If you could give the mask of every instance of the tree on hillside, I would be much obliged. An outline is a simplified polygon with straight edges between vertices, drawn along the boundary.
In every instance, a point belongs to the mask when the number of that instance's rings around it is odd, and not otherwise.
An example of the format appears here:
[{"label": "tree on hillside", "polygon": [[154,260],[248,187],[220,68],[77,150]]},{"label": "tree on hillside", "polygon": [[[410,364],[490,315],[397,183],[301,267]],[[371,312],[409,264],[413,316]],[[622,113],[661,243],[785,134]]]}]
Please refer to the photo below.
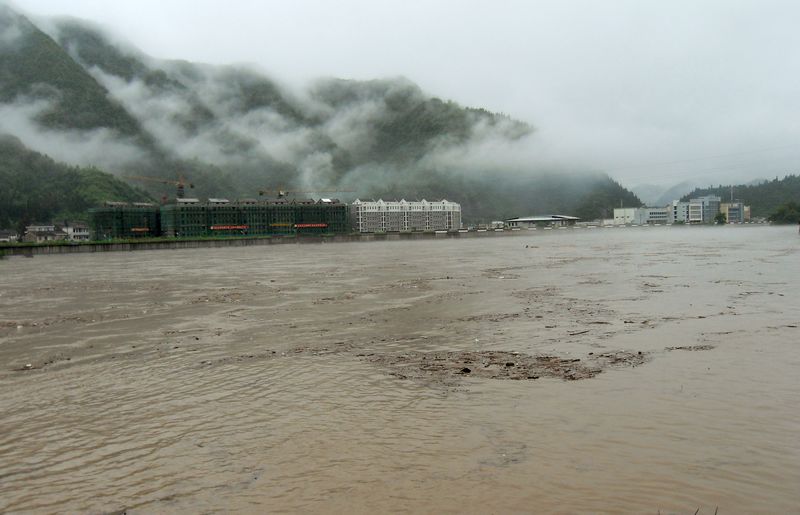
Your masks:
[{"label": "tree on hillside", "polygon": [[796,202],[800,197],[800,175],[794,175],[790,174],[781,179],[777,177],[772,180],[750,185],[722,185],[701,189],[696,189],[681,199],[685,201],[692,197],[696,197],[708,195],[718,195],[724,203],[729,201],[732,189],[735,199],[751,207],[752,216],[759,217],[765,217],[775,212],[778,207],[789,202]]},{"label": "tree on hillside", "polygon": [[768,221],[779,224],[792,224],[800,222],[800,204],[792,201],[782,205],[772,214],[768,217]]}]

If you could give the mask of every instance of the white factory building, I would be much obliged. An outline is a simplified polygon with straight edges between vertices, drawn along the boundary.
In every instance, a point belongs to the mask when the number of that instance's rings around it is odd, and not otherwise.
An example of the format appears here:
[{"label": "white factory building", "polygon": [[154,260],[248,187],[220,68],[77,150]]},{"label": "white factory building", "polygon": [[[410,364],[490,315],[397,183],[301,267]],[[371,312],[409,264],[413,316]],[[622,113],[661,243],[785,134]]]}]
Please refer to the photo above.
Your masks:
[{"label": "white factory building", "polygon": [[666,207],[641,207],[637,208],[614,208],[614,225],[635,225],[658,224],[666,224],[671,223],[671,210]]},{"label": "white factory building", "polygon": [[385,201],[381,199],[376,201],[364,201],[357,199],[351,205],[351,221],[356,231],[364,233],[449,230],[458,230],[461,226],[461,208],[460,204],[446,200],[434,201],[423,200],[419,201]]},{"label": "white factory building", "polygon": [[513,229],[520,228],[534,228],[541,225],[552,226],[565,226],[574,225],[581,218],[565,215],[538,215],[540,216],[519,217],[506,220],[504,224]]}]

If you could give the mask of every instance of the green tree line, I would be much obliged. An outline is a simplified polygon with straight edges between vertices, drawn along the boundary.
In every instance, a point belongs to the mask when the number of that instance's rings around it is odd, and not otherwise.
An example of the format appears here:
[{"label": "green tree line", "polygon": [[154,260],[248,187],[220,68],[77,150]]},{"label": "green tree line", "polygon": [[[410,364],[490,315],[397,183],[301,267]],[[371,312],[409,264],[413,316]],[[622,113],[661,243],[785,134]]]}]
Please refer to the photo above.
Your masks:
[{"label": "green tree line", "polygon": [[683,199],[687,200],[691,197],[714,195],[720,196],[723,202],[729,202],[732,188],[734,199],[742,202],[746,205],[751,206],[751,215],[755,217],[768,217],[775,213],[781,206],[791,202],[800,202],[800,175],[787,175],[782,179],[775,179],[752,185],[719,185],[715,187],[696,189]]}]

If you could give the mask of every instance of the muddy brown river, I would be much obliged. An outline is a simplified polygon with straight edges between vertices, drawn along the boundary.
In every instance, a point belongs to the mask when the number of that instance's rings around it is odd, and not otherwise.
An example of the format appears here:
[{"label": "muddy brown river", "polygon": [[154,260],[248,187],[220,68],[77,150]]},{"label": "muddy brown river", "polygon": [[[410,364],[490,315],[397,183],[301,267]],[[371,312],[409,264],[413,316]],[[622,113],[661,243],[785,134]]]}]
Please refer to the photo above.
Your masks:
[{"label": "muddy brown river", "polygon": [[8,258],[0,261],[0,512],[20,513],[310,513],[696,513],[799,513],[800,504],[800,238],[795,227],[732,226],[541,230],[515,236],[438,241],[298,245]]}]

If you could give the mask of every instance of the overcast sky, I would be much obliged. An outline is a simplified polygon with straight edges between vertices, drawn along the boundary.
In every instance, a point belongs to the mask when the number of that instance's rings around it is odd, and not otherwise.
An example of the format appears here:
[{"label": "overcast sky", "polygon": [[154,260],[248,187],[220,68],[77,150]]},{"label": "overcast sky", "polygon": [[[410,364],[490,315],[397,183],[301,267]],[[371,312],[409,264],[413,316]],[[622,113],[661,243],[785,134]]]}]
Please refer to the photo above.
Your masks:
[{"label": "overcast sky", "polygon": [[217,63],[256,63],[275,79],[295,87],[321,76],[361,79],[406,76],[431,94],[470,106],[503,112],[533,124],[539,130],[535,143],[543,155],[580,167],[606,171],[630,187],[646,182],[669,183],[691,180],[707,185],[800,172],[800,11],[799,1],[555,0],[540,1],[400,0],[224,0],[14,0],[11,4],[31,15],[70,15],[97,22],[154,57]]}]

